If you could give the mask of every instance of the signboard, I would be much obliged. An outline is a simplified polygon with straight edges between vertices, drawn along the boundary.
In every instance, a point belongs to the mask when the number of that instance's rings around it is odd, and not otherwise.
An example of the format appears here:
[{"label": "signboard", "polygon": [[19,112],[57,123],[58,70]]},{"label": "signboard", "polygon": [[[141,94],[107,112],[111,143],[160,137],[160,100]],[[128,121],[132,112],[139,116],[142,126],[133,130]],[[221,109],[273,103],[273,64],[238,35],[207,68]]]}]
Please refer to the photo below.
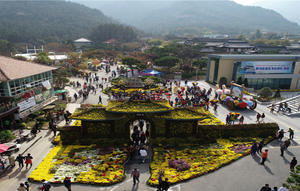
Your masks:
[{"label": "signboard", "polygon": [[242,89],[243,88],[235,85],[233,85],[232,90],[232,95],[239,97],[241,96]]},{"label": "signboard", "polygon": [[242,61],[241,64],[240,73],[249,73],[254,74],[261,73],[265,73],[269,74],[273,73],[291,73],[293,61]]},{"label": "signboard", "polygon": [[136,113],[136,117],[144,117],[145,115],[145,113]]},{"label": "signboard", "polygon": [[21,112],[32,107],[36,105],[36,102],[34,97],[30,97],[32,98],[28,98],[28,99],[17,104],[18,108],[19,106],[19,111]]},{"label": "signboard", "polygon": [[35,101],[38,103],[44,101],[45,100],[43,94],[39,94],[35,96],[33,97],[35,97]]},{"label": "signboard", "polygon": [[42,93],[45,100],[49,99],[51,95],[50,96],[50,91],[48,90],[46,91],[45,91]]}]

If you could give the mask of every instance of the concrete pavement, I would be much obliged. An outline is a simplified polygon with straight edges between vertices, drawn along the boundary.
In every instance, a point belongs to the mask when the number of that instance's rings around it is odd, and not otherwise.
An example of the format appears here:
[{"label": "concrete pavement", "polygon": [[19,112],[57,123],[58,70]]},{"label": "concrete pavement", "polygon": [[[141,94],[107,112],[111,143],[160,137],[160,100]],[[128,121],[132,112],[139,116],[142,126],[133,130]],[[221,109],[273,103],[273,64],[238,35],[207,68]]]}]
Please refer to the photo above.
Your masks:
[{"label": "concrete pavement", "polygon": [[[299,148],[300,140],[300,129],[296,124],[300,123],[299,118],[285,116],[275,113],[273,114],[269,113],[269,109],[259,104],[256,110],[243,110],[239,111],[245,118],[245,123],[253,123],[256,119],[257,112],[266,114],[265,122],[277,122],[281,128],[286,130],[291,126],[295,131],[295,140],[289,148],[289,151],[285,153],[285,157],[280,157],[279,145],[279,141],[274,141],[267,146],[269,150],[269,158],[263,167],[259,163],[261,159],[259,156],[253,157],[247,156],[227,166],[207,175],[173,186],[170,190],[174,191],[185,190],[210,190],[214,191],[221,190],[229,191],[234,190],[259,190],[265,183],[269,183],[271,187],[280,186],[286,179],[289,175],[289,163],[293,156],[300,158],[300,152]],[[137,155],[135,159],[130,161],[125,165],[127,178],[124,182],[114,186],[104,187],[99,187],[88,185],[72,184],[72,191],[93,190],[113,191],[134,190],[157,190],[154,188],[149,187],[145,184],[150,174],[149,175],[150,154],[144,164],[140,162],[140,156]],[[19,184],[24,181],[29,176],[31,172],[42,160],[52,148],[51,142],[53,139],[52,135],[47,135],[47,131],[43,131],[36,137],[43,136],[37,143],[29,149],[26,153],[30,152],[34,158],[33,161],[33,168],[27,171],[24,168],[21,170],[14,169],[3,178],[1,178],[0,185],[1,190],[15,191]],[[138,168],[141,172],[140,183],[135,186],[132,185],[132,180],[130,177],[131,169]],[[225,106],[221,105],[215,114],[210,106],[209,110],[224,122],[226,115],[230,112]],[[107,96],[98,91],[96,95],[92,95],[84,102],[94,104],[98,102],[98,96],[101,95],[103,100],[103,104],[107,105]],[[67,189],[62,185],[54,185],[50,190],[64,191]],[[199,85],[207,89],[212,86],[200,80]],[[39,183],[32,183],[32,190],[35,190]],[[75,103],[81,103],[83,98],[81,98]],[[104,72],[98,74],[108,77]],[[175,100],[175,95],[172,95],[171,99]],[[79,79],[81,83],[84,79]]]}]

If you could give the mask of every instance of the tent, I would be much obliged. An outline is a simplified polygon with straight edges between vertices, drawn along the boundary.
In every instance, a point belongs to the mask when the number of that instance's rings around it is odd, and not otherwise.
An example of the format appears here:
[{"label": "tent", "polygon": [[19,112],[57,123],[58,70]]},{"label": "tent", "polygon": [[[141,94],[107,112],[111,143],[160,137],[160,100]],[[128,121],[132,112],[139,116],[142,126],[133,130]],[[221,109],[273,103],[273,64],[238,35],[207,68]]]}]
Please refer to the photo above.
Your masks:
[{"label": "tent", "polygon": [[2,153],[8,150],[10,147],[4,144],[0,144],[0,153]]}]

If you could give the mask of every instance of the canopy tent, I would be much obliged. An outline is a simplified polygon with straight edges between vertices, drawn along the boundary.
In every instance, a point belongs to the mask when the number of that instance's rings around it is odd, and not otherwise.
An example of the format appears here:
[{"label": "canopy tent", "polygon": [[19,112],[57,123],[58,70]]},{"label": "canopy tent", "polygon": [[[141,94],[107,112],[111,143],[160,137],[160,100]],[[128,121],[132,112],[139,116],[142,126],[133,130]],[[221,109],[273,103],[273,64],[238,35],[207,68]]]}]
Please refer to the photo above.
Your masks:
[{"label": "canopy tent", "polygon": [[148,75],[150,76],[155,75],[159,75],[163,73],[161,72],[159,72],[155,70],[145,69],[145,72],[141,73],[138,73],[142,75]]},{"label": "canopy tent", "polygon": [[4,144],[0,144],[0,153],[2,153],[8,150],[10,147]]}]

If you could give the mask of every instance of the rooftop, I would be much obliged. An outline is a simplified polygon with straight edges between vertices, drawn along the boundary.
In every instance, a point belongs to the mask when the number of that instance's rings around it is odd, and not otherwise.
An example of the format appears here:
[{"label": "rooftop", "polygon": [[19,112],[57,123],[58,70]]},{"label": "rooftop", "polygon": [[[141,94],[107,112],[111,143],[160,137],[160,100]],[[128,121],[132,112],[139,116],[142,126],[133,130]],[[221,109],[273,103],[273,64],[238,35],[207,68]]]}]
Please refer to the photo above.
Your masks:
[{"label": "rooftop", "polygon": [[2,56],[0,56],[0,81],[8,81],[12,80],[26,77],[38,74],[57,69],[57,68],[52,67],[35,63],[27,61],[23,61],[6,57]]},{"label": "rooftop", "polygon": [[250,54],[252,55],[244,54],[209,54],[208,57],[209,58],[230,59],[240,59],[257,60],[292,60],[296,60],[300,59],[300,56],[296,55],[292,55],[274,54]]},{"label": "rooftop", "polygon": [[88,39],[84,38],[79,38],[81,39],[78,39],[74,41],[75,43],[82,42],[87,43],[91,43],[92,41]]}]

